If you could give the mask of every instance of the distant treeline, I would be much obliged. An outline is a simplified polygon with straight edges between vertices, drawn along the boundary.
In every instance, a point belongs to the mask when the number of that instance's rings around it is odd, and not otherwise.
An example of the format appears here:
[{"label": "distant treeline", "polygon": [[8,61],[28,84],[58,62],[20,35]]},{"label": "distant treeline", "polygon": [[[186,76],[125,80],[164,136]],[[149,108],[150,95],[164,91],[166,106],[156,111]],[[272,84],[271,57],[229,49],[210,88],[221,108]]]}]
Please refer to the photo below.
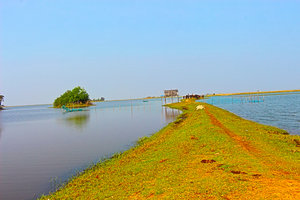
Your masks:
[{"label": "distant treeline", "polygon": [[71,90],[67,90],[64,94],[63,93],[60,97],[56,98],[53,104],[54,107],[60,107],[64,105],[69,106],[67,105],[78,104],[85,104],[89,102],[90,101],[89,96],[89,95],[86,91],[86,90],[78,86]]},{"label": "distant treeline", "polygon": [[106,98],[102,97],[97,99],[93,99],[91,100],[97,102],[100,101],[105,101],[105,99]]}]

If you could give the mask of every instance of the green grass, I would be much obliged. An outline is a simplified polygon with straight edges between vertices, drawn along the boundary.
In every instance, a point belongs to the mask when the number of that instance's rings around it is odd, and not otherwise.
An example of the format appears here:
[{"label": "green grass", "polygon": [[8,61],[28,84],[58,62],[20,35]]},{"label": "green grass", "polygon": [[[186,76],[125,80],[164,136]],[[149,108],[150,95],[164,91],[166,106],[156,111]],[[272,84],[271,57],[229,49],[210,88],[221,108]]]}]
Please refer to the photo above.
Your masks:
[{"label": "green grass", "polygon": [[[125,152],[115,154],[112,158],[99,163],[73,178],[62,188],[50,195],[41,197],[41,199],[145,199],[149,198],[158,199],[193,199],[197,198],[206,199],[250,199],[274,199],[279,195],[273,191],[280,190],[290,197],[296,197],[297,193],[285,181],[292,182],[294,186],[300,186],[299,178],[300,166],[300,151],[293,139],[300,140],[299,136],[284,135],[285,131],[272,127],[263,125],[243,119],[227,111],[204,103],[185,102],[168,105],[173,108],[181,109],[183,112],[178,119],[150,137],[144,137],[139,139],[136,146]],[[195,110],[196,106],[200,104],[205,105],[205,110]],[[272,180],[278,183],[275,189]]]}]

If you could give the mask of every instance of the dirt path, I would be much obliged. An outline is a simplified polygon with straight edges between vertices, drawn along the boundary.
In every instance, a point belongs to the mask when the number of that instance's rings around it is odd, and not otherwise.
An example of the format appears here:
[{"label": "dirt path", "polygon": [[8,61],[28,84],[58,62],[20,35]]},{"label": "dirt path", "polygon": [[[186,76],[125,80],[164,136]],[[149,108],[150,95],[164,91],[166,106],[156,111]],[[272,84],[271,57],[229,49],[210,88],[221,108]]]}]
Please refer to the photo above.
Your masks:
[{"label": "dirt path", "polygon": [[224,126],[210,111],[209,113],[209,109],[210,108],[206,107],[205,111],[208,116],[209,116],[212,123],[214,125],[218,127],[222,130],[238,144],[245,150],[251,154],[256,154],[261,152],[253,146],[249,143],[251,142],[245,140],[240,136],[237,135]]},{"label": "dirt path", "polygon": [[[300,199],[300,181],[299,172],[295,172],[294,177],[296,179],[284,179],[280,176],[289,174],[287,172],[279,169],[275,171],[270,172],[275,176],[273,178],[267,177],[259,177],[259,179],[251,179],[252,184],[245,193],[241,194],[240,193],[232,194],[228,199],[294,199]],[[259,159],[260,161],[264,153],[263,151],[253,146],[250,142],[245,140],[240,136],[231,131],[227,128],[211,113],[209,108],[205,106],[205,112],[209,117],[212,124],[220,128],[222,132],[229,136],[233,140],[243,149],[251,155]],[[268,167],[273,166],[284,161],[274,155],[272,157],[260,163]]]}]

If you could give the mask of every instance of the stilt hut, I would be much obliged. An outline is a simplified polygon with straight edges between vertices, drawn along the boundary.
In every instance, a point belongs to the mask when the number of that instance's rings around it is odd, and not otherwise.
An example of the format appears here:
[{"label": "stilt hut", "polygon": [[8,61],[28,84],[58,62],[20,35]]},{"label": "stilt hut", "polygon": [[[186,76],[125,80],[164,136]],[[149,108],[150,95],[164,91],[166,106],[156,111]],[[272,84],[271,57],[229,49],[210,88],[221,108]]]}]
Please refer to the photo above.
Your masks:
[{"label": "stilt hut", "polygon": [[164,90],[164,93],[165,97],[174,97],[178,96],[178,89],[173,89],[175,90]]},{"label": "stilt hut", "polygon": [[177,97],[178,102],[179,102],[179,98],[178,89],[175,89],[171,90],[164,90],[164,95],[165,103],[167,103],[167,98],[171,97],[171,100],[173,104],[173,97]]}]

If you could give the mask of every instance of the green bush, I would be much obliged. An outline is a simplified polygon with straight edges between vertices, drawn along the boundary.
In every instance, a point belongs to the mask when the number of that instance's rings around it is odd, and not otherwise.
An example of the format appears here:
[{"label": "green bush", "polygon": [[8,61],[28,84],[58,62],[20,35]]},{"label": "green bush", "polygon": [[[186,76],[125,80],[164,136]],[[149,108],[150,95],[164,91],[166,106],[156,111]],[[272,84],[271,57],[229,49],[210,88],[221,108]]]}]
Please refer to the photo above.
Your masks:
[{"label": "green bush", "polygon": [[79,87],[76,87],[72,90],[68,90],[63,94],[60,97],[56,98],[53,104],[54,107],[61,107],[62,105],[79,104],[83,104],[89,101],[89,95],[86,91],[86,90],[78,86]]}]

